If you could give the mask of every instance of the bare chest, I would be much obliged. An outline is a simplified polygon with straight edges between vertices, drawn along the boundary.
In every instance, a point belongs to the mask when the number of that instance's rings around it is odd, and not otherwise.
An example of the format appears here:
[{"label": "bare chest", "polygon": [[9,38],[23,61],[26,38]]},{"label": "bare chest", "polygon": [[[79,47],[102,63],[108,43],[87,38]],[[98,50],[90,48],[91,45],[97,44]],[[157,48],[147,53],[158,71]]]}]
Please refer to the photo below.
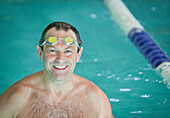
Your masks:
[{"label": "bare chest", "polygon": [[92,107],[88,101],[88,100],[83,97],[73,96],[66,99],[64,99],[58,102],[54,100],[48,99],[40,98],[33,100],[32,100],[26,105],[24,109],[23,108],[18,116],[18,118],[54,118],[91,118],[94,114],[95,113]]}]

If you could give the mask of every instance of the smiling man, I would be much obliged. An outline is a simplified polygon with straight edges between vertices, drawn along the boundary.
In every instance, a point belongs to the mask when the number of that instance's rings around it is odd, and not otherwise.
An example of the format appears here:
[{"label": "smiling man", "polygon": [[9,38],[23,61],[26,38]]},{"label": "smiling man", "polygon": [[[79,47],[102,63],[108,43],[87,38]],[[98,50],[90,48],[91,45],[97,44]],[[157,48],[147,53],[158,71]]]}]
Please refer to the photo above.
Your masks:
[{"label": "smiling man", "polygon": [[79,34],[76,28],[64,22],[54,22],[46,27],[39,42],[40,43],[37,47],[38,52],[41,59],[44,63],[44,70],[41,71],[24,78],[17,82],[5,91],[0,97],[0,118],[113,118],[111,107],[108,99],[104,92],[100,89],[94,84],[88,80],[75,74],[74,73],[74,69],[81,56],[84,47],[80,47],[82,42],[80,38]]}]

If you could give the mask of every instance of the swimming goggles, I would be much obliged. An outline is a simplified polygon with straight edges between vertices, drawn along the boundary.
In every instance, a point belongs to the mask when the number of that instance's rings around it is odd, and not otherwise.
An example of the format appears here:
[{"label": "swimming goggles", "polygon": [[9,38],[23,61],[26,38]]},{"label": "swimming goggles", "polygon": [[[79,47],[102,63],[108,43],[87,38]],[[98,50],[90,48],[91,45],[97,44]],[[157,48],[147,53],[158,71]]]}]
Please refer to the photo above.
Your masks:
[{"label": "swimming goggles", "polygon": [[42,46],[46,43],[50,45],[54,45],[58,43],[59,41],[59,39],[62,39],[65,44],[70,46],[74,44],[75,43],[78,47],[79,49],[79,45],[78,44],[72,37],[68,36],[64,37],[65,38],[58,38],[54,36],[51,36],[45,40],[42,44],[39,45]]}]

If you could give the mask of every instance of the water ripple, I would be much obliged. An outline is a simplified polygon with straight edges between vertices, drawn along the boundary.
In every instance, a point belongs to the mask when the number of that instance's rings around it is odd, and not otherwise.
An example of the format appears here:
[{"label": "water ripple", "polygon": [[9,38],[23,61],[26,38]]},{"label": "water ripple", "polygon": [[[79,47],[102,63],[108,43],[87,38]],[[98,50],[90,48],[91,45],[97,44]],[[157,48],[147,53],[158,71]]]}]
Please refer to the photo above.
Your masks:
[{"label": "water ripple", "polygon": [[131,113],[135,114],[140,113],[142,113],[142,111],[132,111]]},{"label": "water ripple", "polygon": [[131,89],[122,89],[121,87],[120,91],[131,91]]},{"label": "water ripple", "polygon": [[119,102],[119,99],[112,98],[108,99],[112,102]]}]

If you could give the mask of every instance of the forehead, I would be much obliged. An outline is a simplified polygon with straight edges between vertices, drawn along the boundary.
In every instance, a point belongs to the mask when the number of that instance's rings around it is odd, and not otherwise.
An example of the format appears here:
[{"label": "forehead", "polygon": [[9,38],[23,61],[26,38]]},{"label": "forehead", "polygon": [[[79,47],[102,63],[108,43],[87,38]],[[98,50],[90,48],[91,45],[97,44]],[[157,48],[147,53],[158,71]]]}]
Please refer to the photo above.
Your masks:
[{"label": "forehead", "polygon": [[58,38],[63,38],[67,36],[71,36],[73,38],[77,41],[77,39],[75,33],[70,29],[66,31],[61,29],[62,30],[56,30],[56,28],[54,27],[50,29],[46,34],[45,39],[46,39],[51,36],[54,36]]}]

